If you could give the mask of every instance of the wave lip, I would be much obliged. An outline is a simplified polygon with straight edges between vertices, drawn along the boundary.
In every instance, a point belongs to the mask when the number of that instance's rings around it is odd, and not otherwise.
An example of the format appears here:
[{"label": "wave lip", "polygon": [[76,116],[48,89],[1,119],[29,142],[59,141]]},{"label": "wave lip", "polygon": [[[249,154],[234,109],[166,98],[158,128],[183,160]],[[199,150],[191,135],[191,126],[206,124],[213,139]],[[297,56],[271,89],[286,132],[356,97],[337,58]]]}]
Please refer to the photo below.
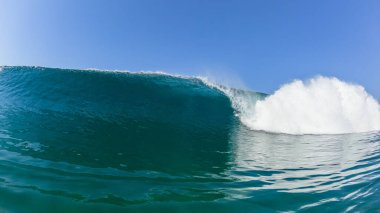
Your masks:
[{"label": "wave lip", "polygon": [[306,82],[298,80],[283,86],[273,94],[262,100],[257,101],[254,108],[248,113],[244,113],[250,115],[241,117],[242,122],[252,129],[273,132],[291,134],[339,134],[365,132],[380,130],[380,105],[372,96],[368,94],[362,86],[344,82],[334,77],[317,77]]}]

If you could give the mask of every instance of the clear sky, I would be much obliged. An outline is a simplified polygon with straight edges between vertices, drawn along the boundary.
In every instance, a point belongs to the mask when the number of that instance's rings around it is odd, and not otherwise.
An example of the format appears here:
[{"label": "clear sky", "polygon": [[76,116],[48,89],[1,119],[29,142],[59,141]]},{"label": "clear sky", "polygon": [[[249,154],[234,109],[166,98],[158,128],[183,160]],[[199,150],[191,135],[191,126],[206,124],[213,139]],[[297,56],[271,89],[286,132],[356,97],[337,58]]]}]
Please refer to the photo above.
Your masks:
[{"label": "clear sky", "polygon": [[359,83],[379,100],[380,96],[380,0],[239,0],[110,0],[0,0],[0,65],[33,65],[68,68],[97,68],[139,71],[140,70],[162,70],[174,73],[191,75],[208,73],[239,78],[252,90],[267,92],[272,92],[282,84],[296,78],[304,79],[318,75],[335,76],[343,80]]}]

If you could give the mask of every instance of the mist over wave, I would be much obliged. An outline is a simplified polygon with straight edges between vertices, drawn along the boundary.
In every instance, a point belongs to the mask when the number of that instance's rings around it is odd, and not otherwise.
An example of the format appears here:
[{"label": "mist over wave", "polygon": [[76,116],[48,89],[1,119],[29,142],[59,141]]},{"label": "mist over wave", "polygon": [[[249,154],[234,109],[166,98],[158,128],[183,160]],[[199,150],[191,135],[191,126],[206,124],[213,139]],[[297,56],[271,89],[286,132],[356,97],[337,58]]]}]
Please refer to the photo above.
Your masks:
[{"label": "mist over wave", "polygon": [[380,129],[380,112],[379,103],[370,95],[365,90],[362,86],[349,83],[340,80],[336,78],[321,77],[317,77],[307,81],[296,80],[283,86],[273,94],[258,102],[246,112],[241,117],[242,122],[252,129],[272,132],[292,134],[336,134],[366,132],[372,131]]}]

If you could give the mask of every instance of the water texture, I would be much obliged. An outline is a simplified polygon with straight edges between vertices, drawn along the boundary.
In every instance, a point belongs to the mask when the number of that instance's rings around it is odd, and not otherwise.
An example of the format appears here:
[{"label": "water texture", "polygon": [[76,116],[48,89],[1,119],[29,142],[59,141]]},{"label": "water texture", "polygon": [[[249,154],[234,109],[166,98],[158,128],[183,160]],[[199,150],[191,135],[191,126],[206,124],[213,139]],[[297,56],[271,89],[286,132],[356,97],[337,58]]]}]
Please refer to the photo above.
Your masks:
[{"label": "water texture", "polygon": [[[357,125],[372,130],[346,134],[301,134],[295,135],[254,130],[263,120],[255,115],[264,107],[278,101],[278,96],[233,89],[211,83],[202,78],[174,76],[162,73],[138,73],[91,70],[75,70],[34,67],[1,67],[0,76],[0,212],[195,212],[291,212],[295,211],[316,212],[380,212],[380,132],[376,131],[377,119],[370,125]],[[356,122],[368,122],[376,113],[376,104],[367,93],[359,93],[364,95],[370,110],[362,113],[370,116]],[[343,83],[343,88],[357,87]],[[261,108],[257,109],[257,103],[261,103]],[[302,133],[299,128],[294,133]],[[276,128],[282,128],[280,122]],[[276,101],[267,102],[270,98]]]}]

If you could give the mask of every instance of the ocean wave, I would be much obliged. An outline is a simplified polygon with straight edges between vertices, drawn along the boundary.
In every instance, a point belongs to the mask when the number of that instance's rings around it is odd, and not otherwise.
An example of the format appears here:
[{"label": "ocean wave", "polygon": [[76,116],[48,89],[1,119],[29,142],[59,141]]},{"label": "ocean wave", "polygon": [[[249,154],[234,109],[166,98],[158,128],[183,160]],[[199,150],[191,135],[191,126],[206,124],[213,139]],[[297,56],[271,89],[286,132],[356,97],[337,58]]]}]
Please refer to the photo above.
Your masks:
[{"label": "ocean wave", "polygon": [[[307,81],[296,80],[283,86],[272,95],[234,88],[211,81],[208,77],[196,76],[197,77],[171,74],[161,71],[144,71],[134,72],[122,70],[101,70],[92,68],[80,70],[62,69],[38,67],[0,67],[3,72],[1,82],[3,89],[3,98],[14,99],[13,103],[25,101],[30,101],[37,104],[20,104],[38,110],[44,109],[75,112],[75,111],[96,116],[105,115],[106,120],[112,115],[119,115],[132,114],[128,109],[135,109],[133,113],[142,114],[154,117],[159,117],[163,120],[173,119],[173,123],[177,121],[170,112],[174,110],[181,114],[185,113],[190,109],[186,105],[200,106],[198,115],[189,117],[180,121],[186,123],[198,123],[203,120],[205,126],[214,119],[206,121],[210,114],[215,117],[223,117],[232,113],[239,118],[240,122],[253,130],[259,130],[276,133],[297,134],[338,134],[375,131],[380,129],[380,116],[379,103],[371,96],[365,90],[362,86],[344,82],[336,78],[317,77]],[[222,98],[221,93],[228,97],[229,102]],[[142,111],[138,112],[138,105]],[[61,101],[56,101],[58,96]]]}]

